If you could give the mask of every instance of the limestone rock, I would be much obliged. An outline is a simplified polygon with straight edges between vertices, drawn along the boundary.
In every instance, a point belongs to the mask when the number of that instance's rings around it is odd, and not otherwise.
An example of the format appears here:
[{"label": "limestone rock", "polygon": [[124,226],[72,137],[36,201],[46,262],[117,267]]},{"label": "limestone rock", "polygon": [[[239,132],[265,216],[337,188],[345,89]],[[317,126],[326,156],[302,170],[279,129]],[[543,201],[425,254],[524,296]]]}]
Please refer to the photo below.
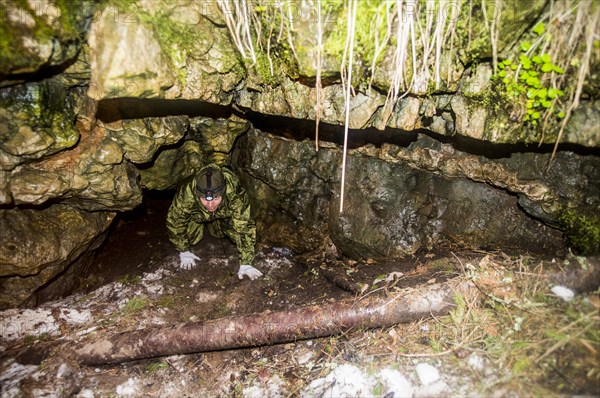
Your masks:
[{"label": "limestone rock", "polygon": [[11,170],[19,164],[44,157],[75,145],[80,135],[74,125],[75,117],[73,99],[58,79],[53,78],[37,83],[30,83],[0,90],[0,170]]},{"label": "limestone rock", "polygon": [[574,112],[568,124],[563,138],[560,142],[565,142],[572,143],[594,148],[600,147],[600,100],[583,102]]},{"label": "limestone rock", "polygon": [[0,46],[0,76],[7,76],[11,79],[23,80],[18,74],[35,72],[43,68],[61,65],[75,58],[80,48],[85,30],[85,20],[93,14],[93,3],[87,2],[82,3],[72,8],[71,4],[52,0],[41,1],[17,2],[11,1],[2,3],[2,26],[1,30],[2,40]]},{"label": "limestone rock", "polygon": [[107,130],[110,137],[116,141],[124,151],[124,157],[134,163],[145,163],[151,161],[154,154],[160,146],[175,144],[185,135],[189,125],[189,119],[185,116],[171,116],[163,118],[150,118],[122,120],[105,124]]},{"label": "limestone rock", "polygon": [[41,209],[0,209],[0,291],[0,305],[2,309],[18,306],[26,301],[32,293],[57,275],[93,245],[95,240],[109,225],[114,216],[112,212],[90,212],[79,210],[67,205],[57,204]]},{"label": "limestone rock", "polygon": [[198,142],[192,141],[184,141],[180,146],[160,151],[151,167],[140,170],[141,186],[147,189],[156,189],[160,190],[175,189],[180,181],[189,176],[201,168],[204,163],[205,158],[205,154],[202,147]]},{"label": "limestone rock", "polygon": [[[506,188],[522,192],[537,201],[542,201],[548,197],[550,188],[541,181],[527,181],[526,177],[518,177],[499,164],[487,166],[487,177],[474,178],[486,162],[473,156],[462,165],[464,176],[469,175],[470,179],[456,178],[459,174],[452,175],[431,149],[422,151],[424,143],[420,142],[405,151],[415,156],[415,166],[402,162],[395,164],[374,146],[372,153],[366,148],[352,151],[347,163],[344,212],[339,213],[339,194],[341,153],[338,148],[323,146],[317,153],[309,141],[299,142],[266,135],[258,131],[251,131],[244,137],[240,153],[236,159],[244,180],[255,197],[261,235],[279,244],[301,243],[295,236],[323,237],[328,235],[343,253],[355,257],[369,257],[390,258],[412,254],[421,248],[428,247],[447,241],[492,247],[517,248],[540,252],[561,250],[561,233],[531,218],[520,209],[517,197],[506,193]],[[280,222],[297,225],[296,231],[273,225]],[[285,242],[280,242],[282,230],[287,232]]]},{"label": "limestone rock", "polygon": [[190,120],[188,131],[183,142],[179,144],[160,151],[151,166],[142,168],[140,172],[142,187],[149,189],[174,189],[181,180],[192,174],[208,162],[214,162],[225,165],[229,165],[231,161],[231,153],[238,137],[246,132],[250,126],[249,122],[234,115],[227,119],[222,118],[214,119],[203,117],[197,117]]},{"label": "limestone rock", "polygon": [[7,187],[15,204],[41,204],[51,199],[60,198],[80,208],[93,211],[100,210],[121,210],[130,209],[141,203],[141,190],[137,181],[138,172],[131,164],[123,161],[123,149],[107,137],[104,128],[98,127],[84,134],[76,147],[39,161],[19,166],[12,171],[8,179]]},{"label": "limestone rock", "polygon": [[92,25],[89,35],[88,42],[91,52],[90,56],[91,78],[88,91],[89,97],[99,100],[104,98],[127,97],[164,97],[164,91],[174,84],[175,76],[168,62],[152,29],[144,24],[138,22],[137,12],[124,17],[122,13],[115,14],[113,7],[106,7]]}]

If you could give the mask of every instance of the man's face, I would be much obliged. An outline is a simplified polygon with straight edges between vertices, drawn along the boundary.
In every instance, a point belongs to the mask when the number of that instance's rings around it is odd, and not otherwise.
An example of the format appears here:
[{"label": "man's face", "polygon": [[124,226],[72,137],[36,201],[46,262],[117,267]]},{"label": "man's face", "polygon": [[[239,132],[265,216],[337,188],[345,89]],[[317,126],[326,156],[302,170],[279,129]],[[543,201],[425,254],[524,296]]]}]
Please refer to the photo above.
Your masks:
[{"label": "man's face", "polygon": [[200,197],[200,200],[202,204],[208,211],[212,213],[215,212],[220,205],[222,201],[222,196],[215,196],[214,195],[213,200],[209,201],[204,198],[205,197]]}]

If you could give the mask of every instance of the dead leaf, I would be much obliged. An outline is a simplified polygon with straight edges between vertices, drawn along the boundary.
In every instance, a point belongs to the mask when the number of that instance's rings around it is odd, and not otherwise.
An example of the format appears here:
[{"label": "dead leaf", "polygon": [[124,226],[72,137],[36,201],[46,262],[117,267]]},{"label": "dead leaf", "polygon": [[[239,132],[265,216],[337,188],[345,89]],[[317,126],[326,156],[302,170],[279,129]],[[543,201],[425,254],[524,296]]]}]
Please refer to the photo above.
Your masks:
[{"label": "dead leaf", "polygon": [[385,281],[388,282],[392,282],[397,278],[399,278],[403,276],[404,274],[401,272],[392,272],[386,277]]}]

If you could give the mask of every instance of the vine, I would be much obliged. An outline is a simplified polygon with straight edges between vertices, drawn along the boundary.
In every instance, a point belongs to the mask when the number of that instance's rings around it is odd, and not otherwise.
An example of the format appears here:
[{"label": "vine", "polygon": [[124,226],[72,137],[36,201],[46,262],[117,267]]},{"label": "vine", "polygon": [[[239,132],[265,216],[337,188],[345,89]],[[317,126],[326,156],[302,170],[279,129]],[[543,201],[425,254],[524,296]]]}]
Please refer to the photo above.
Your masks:
[{"label": "vine", "polygon": [[[522,52],[517,61],[512,61],[509,57],[498,63],[499,73],[493,78],[500,79],[504,86],[505,94],[509,100],[521,101],[525,103],[526,113],[523,118],[524,122],[533,127],[538,126],[541,120],[554,116],[559,119],[564,118],[566,114],[557,107],[559,99],[564,96],[564,92],[560,89],[552,86],[551,74],[563,74],[564,70],[554,62],[548,53],[538,53],[533,55],[532,51],[533,47],[529,41],[524,41],[519,45]],[[539,23],[532,31],[539,36],[542,36],[545,30],[544,23]]]}]

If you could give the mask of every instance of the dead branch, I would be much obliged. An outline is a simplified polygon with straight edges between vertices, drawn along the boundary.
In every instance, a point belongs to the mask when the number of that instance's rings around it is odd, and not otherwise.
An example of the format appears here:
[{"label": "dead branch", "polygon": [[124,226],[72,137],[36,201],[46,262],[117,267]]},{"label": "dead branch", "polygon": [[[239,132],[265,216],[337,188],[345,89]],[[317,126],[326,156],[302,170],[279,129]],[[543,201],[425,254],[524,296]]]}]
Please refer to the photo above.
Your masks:
[{"label": "dead branch", "polygon": [[351,281],[347,279],[338,273],[332,270],[326,269],[320,269],[319,271],[329,282],[343,290],[357,295],[362,293],[362,286],[359,284]]},{"label": "dead branch", "polygon": [[454,297],[456,293],[464,294],[472,288],[472,284],[457,279],[447,283],[430,285],[415,289],[407,289],[392,297],[371,297],[359,300],[353,299],[327,304],[281,311],[234,317],[228,317],[204,322],[186,323],[178,325],[145,329],[119,333],[105,338],[79,345],[74,351],[82,364],[93,365],[117,363],[146,358],[257,346],[288,342],[337,334],[359,328],[387,327],[399,323],[407,322],[434,315],[446,314],[454,304]]}]

